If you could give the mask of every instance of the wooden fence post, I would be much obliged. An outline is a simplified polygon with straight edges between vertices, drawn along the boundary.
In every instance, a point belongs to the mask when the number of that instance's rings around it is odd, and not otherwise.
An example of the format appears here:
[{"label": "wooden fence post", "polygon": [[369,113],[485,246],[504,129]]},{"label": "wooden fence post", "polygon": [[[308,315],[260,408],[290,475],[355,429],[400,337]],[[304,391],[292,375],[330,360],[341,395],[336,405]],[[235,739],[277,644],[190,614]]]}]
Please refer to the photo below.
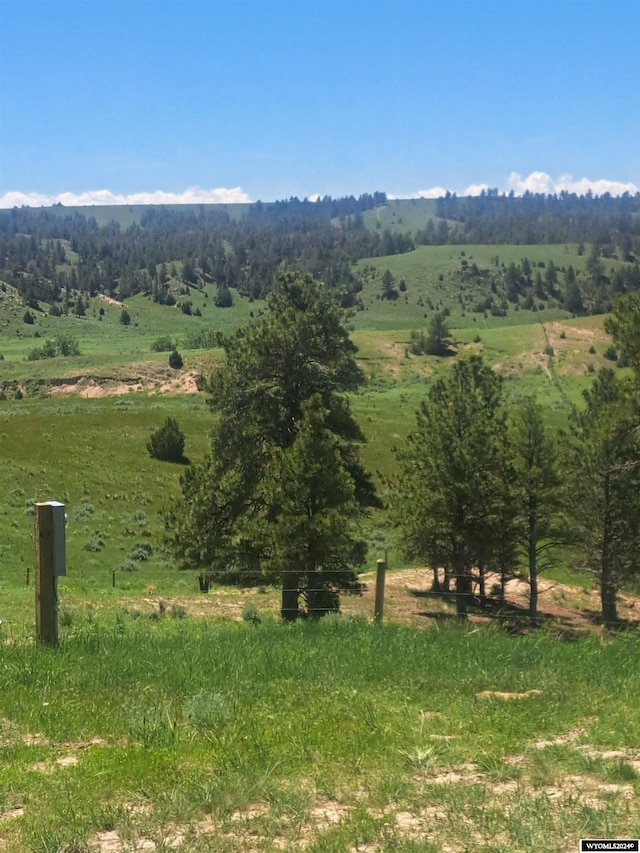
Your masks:
[{"label": "wooden fence post", "polygon": [[382,624],[384,605],[385,578],[386,568],[386,560],[380,559],[377,560],[376,583],[375,595],[374,616],[375,621]]},{"label": "wooden fence post", "polygon": [[35,503],[35,546],[36,556],[35,579],[36,639],[41,644],[58,645],[58,598],[57,577],[65,573],[64,505],[58,502]]}]

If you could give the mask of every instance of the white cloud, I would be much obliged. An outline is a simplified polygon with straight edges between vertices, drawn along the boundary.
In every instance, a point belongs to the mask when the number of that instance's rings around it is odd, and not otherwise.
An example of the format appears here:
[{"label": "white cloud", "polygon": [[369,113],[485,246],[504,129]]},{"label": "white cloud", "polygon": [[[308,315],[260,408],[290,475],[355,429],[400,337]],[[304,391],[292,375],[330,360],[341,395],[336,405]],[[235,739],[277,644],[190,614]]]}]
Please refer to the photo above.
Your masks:
[{"label": "white cloud", "polygon": [[547,173],[540,171],[533,171],[527,178],[523,179],[519,173],[513,172],[509,175],[508,182],[509,189],[513,190],[516,195],[522,195],[526,192],[537,193],[554,193],[554,185],[551,178]]},{"label": "white cloud", "polygon": [[251,201],[249,195],[243,191],[241,187],[229,188],[215,188],[207,189],[193,186],[180,193],[174,193],[161,191],[126,194],[116,194],[107,189],[75,193],[66,192],[53,195],[47,195],[39,193],[23,193],[18,191],[8,192],[0,197],[0,208],[8,208],[26,206],[32,207],[49,206],[60,203],[66,206],[113,205],[184,204],[216,204],[247,203]]},{"label": "white cloud", "polygon": [[473,184],[467,187],[462,194],[464,196],[479,196],[483,191],[487,192],[489,188],[488,184],[482,183],[484,184]]},{"label": "white cloud", "polygon": [[443,197],[447,194],[447,190],[441,187],[434,187],[424,190],[419,190],[415,197],[420,198],[431,199]]},{"label": "white cloud", "polygon": [[626,192],[634,194],[639,191],[638,187],[630,182],[626,183],[605,179],[592,180],[586,177],[575,181],[570,174],[564,174],[555,180],[547,173],[540,171],[534,171],[527,177],[523,179],[521,175],[515,172],[511,173],[508,180],[509,188],[513,190],[516,195],[521,195],[525,192],[555,194],[565,191],[579,195],[584,195],[590,190],[595,195],[601,195],[608,192],[616,197]]},{"label": "white cloud", "polygon": [[[508,192],[512,190],[517,197],[528,191],[532,193],[556,194],[565,191],[579,195],[585,195],[589,190],[595,195],[602,195],[609,192],[612,196],[619,196],[626,192],[634,195],[640,191],[634,183],[603,179],[593,180],[585,177],[575,181],[570,174],[563,174],[555,180],[547,173],[543,171],[534,171],[524,178],[520,173],[513,172],[507,177],[506,186],[498,187],[498,192]],[[447,189],[437,186],[429,189],[419,190],[412,195],[406,196],[388,194],[388,199],[415,198],[436,199],[446,195]],[[486,183],[476,183],[468,186],[463,191],[455,190],[457,196],[476,196],[488,191],[491,187]]]}]

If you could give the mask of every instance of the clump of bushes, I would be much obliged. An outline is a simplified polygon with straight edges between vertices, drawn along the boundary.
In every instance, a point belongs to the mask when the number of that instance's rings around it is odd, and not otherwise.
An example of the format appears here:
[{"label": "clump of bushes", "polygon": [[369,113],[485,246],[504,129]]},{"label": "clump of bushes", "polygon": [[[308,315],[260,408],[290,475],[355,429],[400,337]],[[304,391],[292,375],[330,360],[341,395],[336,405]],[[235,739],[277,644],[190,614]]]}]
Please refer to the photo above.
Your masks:
[{"label": "clump of bushes", "polygon": [[162,461],[181,462],[184,457],[184,453],[185,437],[180,428],[176,419],[168,417],[161,428],[154,432],[151,436],[146,445],[148,451],[151,456]]},{"label": "clump of bushes", "polygon": [[105,545],[104,540],[100,531],[96,530],[90,537],[88,541],[83,545],[83,550],[90,552],[97,552],[101,550]]},{"label": "clump of bushes", "polygon": [[33,349],[29,351],[27,358],[30,361],[61,356],[65,357],[73,355],[80,355],[79,341],[70,335],[62,334],[52,340],[47,339],[42,347]]},{"label": "clump of bushes", "polygon": [[88,503],[84,503],[76,507],[72,512],[72,517],[73,521],[78,522],[88,519],[94,512],[94,506]]},{"label": "clump of bushes", "polygon": [[142,562],[147,561],[153,550],[152,546],[148,543],[144,542],[134,545],[129,556],[130,559],[137,562]]},{"label": "clump of bushes", "polygon": [[174,349],[174,345],[171,340],[170,336],[166,335],[157,338],[151,345],[150,349],[154,352],[169,352]]},{"label": "clump of bushes", "polygon": [[176,350],[178,349],[173,349],[169,356],[169,366],[173,369],[180,370],[183,366],[183,360],[181,354]]}]

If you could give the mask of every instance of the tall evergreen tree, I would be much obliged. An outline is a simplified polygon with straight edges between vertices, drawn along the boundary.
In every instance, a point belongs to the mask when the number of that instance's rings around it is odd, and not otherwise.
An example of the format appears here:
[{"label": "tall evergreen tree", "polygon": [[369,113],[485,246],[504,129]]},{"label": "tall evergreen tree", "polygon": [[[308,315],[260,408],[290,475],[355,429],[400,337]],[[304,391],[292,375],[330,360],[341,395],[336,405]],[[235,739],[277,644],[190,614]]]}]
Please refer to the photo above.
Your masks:
[{"label": "tall evergreen tree", "polygon": [[511,428],[511,453],[515,475],[514,494],[518,535],[518,543],[527,567],[530,588],[529,615],[534,618],[537,614],[538,600],[538,574],[552,564],[554,550],[569,541],[569,534],[565,516],[566,500],[565,480],[560,469],[557,447],[545,429],[542,407],[529,397],[514,413]]},{"label": "tall evergreen tree", "polygon": [[[268,299],[269,314],[224,338],[225,364],[206,382],[211,408],[220,415],[212,433],[211,455],[202,465],[193,467],[183,478],[183,497],[173,516],[175,549],[185,564],[201,567],[215,576],[232,568],[239,574],[251,572],[255,580],[265,574],[282,582],[282,612],[286,619],[297,615],[300,597],[306,586],[307,559],[299,554],[300,565],[293,569],[284,540],[273,532],[289,527],[299,483],[276,489],[274,471],[298,471],[296,478],[302,482],[304,465],[314,463],[309,453],[296,445],[301,433],[307,442],[318,441],[323,453],[338,454],[341,476],[352,485],[354,500],[361,506],[377,502],[373,486],[359,459],[357,444],[364,438],[352,415],[346,394],[361,385],[362,377],[336,296],[311,279],[288,273],[281,276]],[[341,582],[343,586],[353,583],[353,548],[345,546]],[[316,566],[323,566],[337,559],[314,550]],[[305,432],[306,412],[313,411],[314,432]],[[335,587],[336,576],[319,575],[318,583]],[[315,499],[322,503],[321,484],[311,477],[319,491]],[[344,485],[344,507],[352,504]],[[336,525],[337,512],[330,516]]]},{"label": "tall evergreen tree", "polygon": [[417,426],[398,456],[400,472],[395,504],[395,517],[403,532],[407,553],[426,559],[435,571],[443,566],[447,575],[455,579],[457,611],[460,617],[466,617],[472,594],[474,570],[479,564],[488,565],[494,562],[509,526],[503,523],[508,502],[505,490],[504,466],[506,435],[506,424],[501,406],[502,380],[478,356],[457,360],[448,375],[434,382],[417,415]]},{"label": "tall evergreen tree", "polygon": [[637,404],[626,385],[617,380],[611,368],[601,370],[592,387],[584,392],[586,408],[574,416],[574,431],[577,438],[573,463],[575,493],[581,497],[574,505],[573,514],[586,562],[596,577],[600,590],[603,622],[610,625],[618,622],[617,595],[622,585],[640,575],[640,419]]}]

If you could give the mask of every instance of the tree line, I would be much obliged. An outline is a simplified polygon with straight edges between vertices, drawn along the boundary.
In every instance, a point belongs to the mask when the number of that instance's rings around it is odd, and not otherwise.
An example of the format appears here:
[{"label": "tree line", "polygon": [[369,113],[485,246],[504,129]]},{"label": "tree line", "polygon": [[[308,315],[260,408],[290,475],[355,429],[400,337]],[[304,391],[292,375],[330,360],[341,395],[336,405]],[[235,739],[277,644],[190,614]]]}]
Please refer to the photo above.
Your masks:
[{"label": "tree line", "polygon": [[323,279],[328,287],[356,288],[352,264],[361,258],[395,254],[416,247],[411,236],[387,231],[382,232],[366,229],[361,213],[387,200],[383,192],[336,200],[326,197],[315,202],[291,200],[270,205],[255,204],[237,218],[219,205],[179,208],[151,207],[143,211],[139,221],[124,229],[115,221],[99,227],[94,217],[57,210],[14,209],[0,214],[0,277],[17,288],[28,305],[39,301],[53,302],[78,290],[93,296],[99,292],[122,299],[144,291],[160,302],[167,301],[170,292],[169,283],[200,287],[214,282],[220,288],[234,288],[247,297],[264,299],[281,264]]},{"label": "tree line", "polygon": [[[343,288],[345,305],[353,305],[362,284],[352,267],[359,259],[407,253],[420,244],[528,244],[573,242],[593,245],[593,270],[588,272],[588,285],[597,293],[582,300],[569,283],[569,303],[592,310],[607,310],[611,294],[637,287],[637,263],[640,258],[640,197],[550,196],[526,193],[521,199],[491,191],[478,197],[460,198],[450,194],[437,201],[438,220],[431,219],[415,233],[366,227],[364,213],[387,202],[386,195],[380,192],[335,200],[327,196],[316,201],[291,199],[270,204],[255,203],[236,216],[227,206],[149,207],[143,210],[138,221],[123,229],[115,220],[99,227],[95,217],[57,207],[50,209],[17,208],[0,212],[0,277],[17,288],[27,306],[63,301],[65,311],[72,310],[78,291],[93,296],[99,292],[122,299],[140,292],[150,294],[158,303],[175,304],[175,288],[201,287],[213,283],[218,286],[221,308],[230,304],[229,287],[252,299],[265,298],[281,265],[322,279],[329,288]],[[534,298],[554,298],[553,278],[509,270],[504,273],[509,300],[522,296],[533,305]],[[617,280],[603,268],[605,260],[615,257],[634,264],[633,282]],[[477,273],[471,268],[462,270],[461,280]],[[501,276],[493,274],[498,286]]]},{"label": "tree line", "polygon": [[[573,561],[591,571],[599,585],[604,623],[616,624],[619,590],[640,580],[640,297],[634,293],[621,298],[608,327],[633,370],[632,378],[618,378],[611,369],[602,369],[584,396],[584,406],[572,413],[567,433],[550,433],[541,407],[531,397],[512,407],[506,404],[502,378],[477,356],[457,357],[445,374],[433,381],[417,414],[415,429],[396,452],[397,468],[386,502],[408,556],[422,559],[432,570],[434,592],[454,591],[458,615],[465,619],[473,602],[486,603],[489,572],[499,578],[498,596],[503,598],[507,581],[524,575],[529,582],[529,616],[538,614],[538,576],[569,550]],[[205,382],[212,411],[216,413],[209,455],[182,475],[182,496],[168,518],[175,553],[184,567],[198,568],[207,579],[261,584],[270,581],[282,585],[282,617],[316,616],[338,608],[340,592],[359,590],[357,570],[367,552],[361,526],[364,515],[382,503],[359,455],[364,437],[350,410],[349,397],[363,382],[338,298],[308,276],[281,274],[269,296],[269,313],[222,339],[227,360]]]},{"label": "tree line", "polygon": [[447,242],[493,244],[549,244],[586,242],[597,246],[599,254],[605,257],[621,256],[622,261],[640,257],[640,193],[614,197],[607,193],[596,197],[590,192],[584,195],[565,192],[550,194],[525,192],[522,196],[500,194],[495,189],[482,192],[479,196],[461,197],[448,193],[436,202],[438,218],[449,222],[450,226]]}]

